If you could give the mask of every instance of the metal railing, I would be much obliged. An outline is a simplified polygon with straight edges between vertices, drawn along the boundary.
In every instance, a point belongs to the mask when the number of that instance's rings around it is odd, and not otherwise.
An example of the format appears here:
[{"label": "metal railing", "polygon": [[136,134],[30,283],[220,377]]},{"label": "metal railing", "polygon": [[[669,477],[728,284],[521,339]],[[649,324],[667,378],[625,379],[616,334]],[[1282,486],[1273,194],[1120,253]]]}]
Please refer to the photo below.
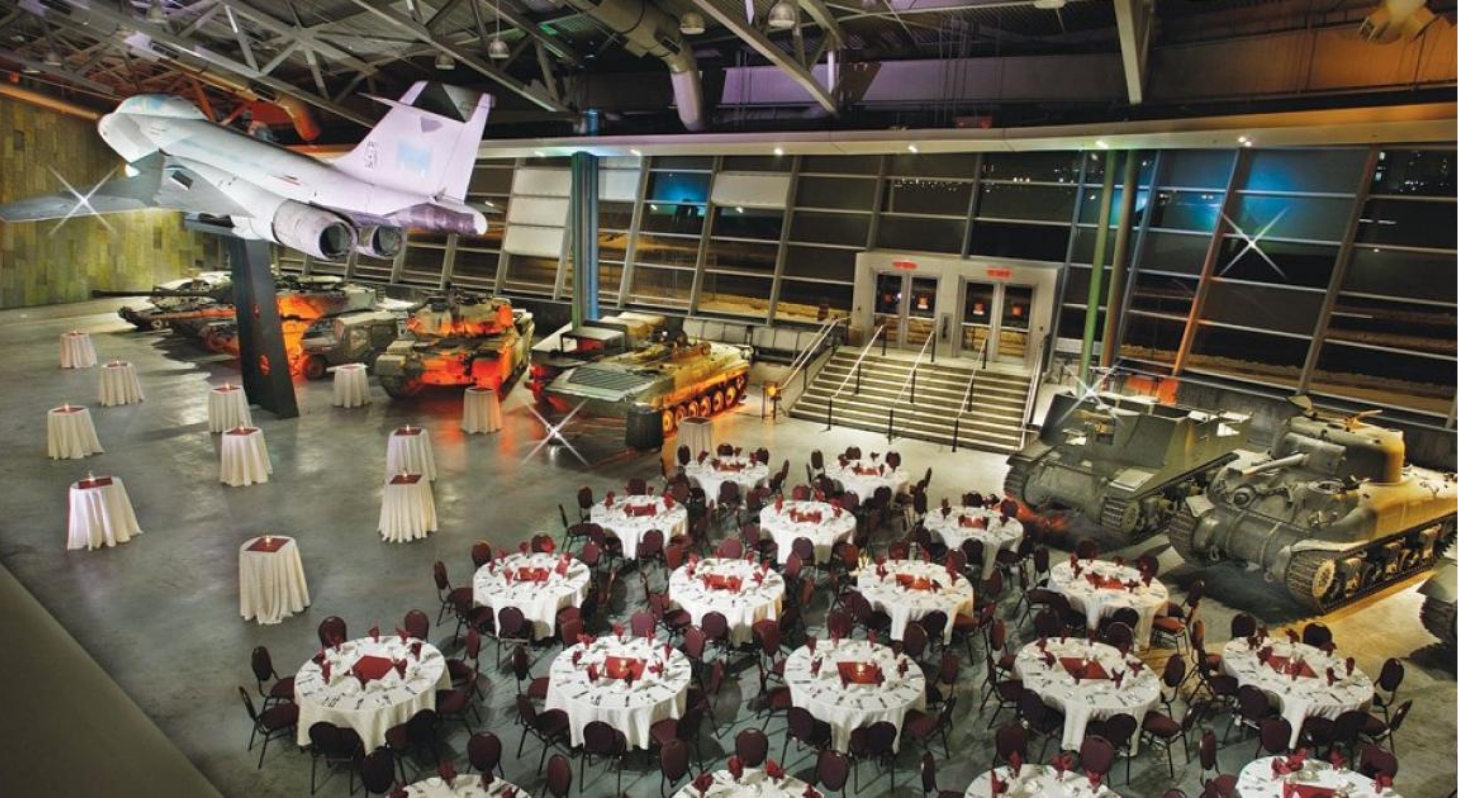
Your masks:
[{"label": "metal railing", "polygon": [[853,375],[856,380],[855,394],[859,395],[861,383],[861,371],[863,361],[878,338],[884,335],[886,326],[884,323],[876,328],[871,337],[859,354],[851,369],[835,392],[827,400],[826,418],[827,430],[832,429],[833,410],[834,402],[843,392]]},{"label": "metal railing", "polygon": [[901,403],[902,397],[906,395],[909,387],[910,393],[909,405],[916,405],[916,377],[922,359],[926,354],[928,345],[932,347],[934,363],[935,343],[936,336],[934,332],[923,345],[914,361],[907,379],[896,397],[891,403],[888,409],[887,433],[888,443],[894,441],[895,408]]},{"label": "metal railing", "polygon": [[827,339],[835,330],[837,326],[848,320],[844,318],[833,318],[823,323],[815,337],[808,346],[798,353],[790,365],[790,371],[780,384],[782,388],[788,387],[795,377],[803,374],[802,393],[808,389],[809,373],[808,366]]},{"label": "metal railing", "polygon": [[1042,374],[1042,360],[1046,336],[1040,336],[1036,341],[1035,354],[1031,361],[1032,369],[1024,402],[1019,429],[1018,444],[1020,451],[1026,444],[1026,438]]},{"label": "metal railing", "polygon": [[960,436],[960,422],[969,410],[978,374],[980,370],[986,367],[990,337],[984,337],[977,354],[974,356],[972,370],[963,396],[958,408],[958,412],[954,418],[954,426],[952,440],[952,451],[956,453]]}]

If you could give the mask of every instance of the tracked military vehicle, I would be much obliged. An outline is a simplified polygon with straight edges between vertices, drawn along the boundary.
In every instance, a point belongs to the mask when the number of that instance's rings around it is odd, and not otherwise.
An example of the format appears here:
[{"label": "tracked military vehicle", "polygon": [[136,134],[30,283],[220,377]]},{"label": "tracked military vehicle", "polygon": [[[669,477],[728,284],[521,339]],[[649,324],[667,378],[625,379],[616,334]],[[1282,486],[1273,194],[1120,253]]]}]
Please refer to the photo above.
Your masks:
[{"label": "tracked military vehicle", "polygon": [[398,314],[388,311],[380,310],[345,314],[318,320],[311,325],[301,340],[303,362],[301,368],[304,378],[312,380],[322,379],[330,367],[348,363],[364,363],[372,368],[380,354],[396,341],[404,324]]},{"label": "tracked military vehicle", "polygon": [[171,281],[155,286],[151,291],[92,291],[93,296],[148,296],[150,301],[138,304],[128,304],[117,310],[120,317],[142,331],[160,331],[169,328],[173,322],[184,319],[221,318],[233,316],[231,276],[228,272],[203,272],[195,277]]},{"label": "tracked military vehicle", "polygon": [[1420,618],[1425,629],[1438,638],[1445,655],[1444,660],[1450,670],[1454,668],[1454,655],[1458,650],[1458,597],[1458,562],[1451,547],[1439,562],[1430,579],[1419,591],[1425,598],[1420,610]]},{"label": "tracked military vehicle", "polygon": [[1294,400],[1303,411],[1283,423],[1268,454],[1255,462],[1242,461],[1226,467],[1212,481],[1206,494],[1187,498],[1168,530],[1172,545],[1187,561],[1204,565],[1227,560],[1258,565],[1270,580],[1281,581],[1295,600],[1316,612],[1327,611],[1430,568],[1454,536],[1458,482],[1453,475],[1406,465],[1403,432],[1366,422],[1376,411],[1345,417],[1318,412],[1303,396]]},{"label": "tracked military vehicle", "polygon": [[[277,279],[277,302],[285,348],[292,374],[300,374],[305,362],[302,340],[307,330],[318,320],[373,309],[377,304],[376,290],[344,282],[342,278],[331,276],[282,276]],[[210,351],[238,356],[239,350],[236,322],[230,313],[228,318],[214,320],[201,326],[197,335]]]},{"label": "tracked military vehicle", "polygon": [[1224,464],[1236,459],[1235,450],[1246,441],[1249,417],[1231,412],[1213,413],[1187,407],[1160,404],[1148,397],[1102,394],[1081,399],[1070,393],[1055,394],[1037,439],[1010,457],[1004,492],[1033,509],[1069,509],[1078,511],[1124,541],[1148,536],[1165,526],[1185,497],[1202,490],[1207,479]]},{"label": "tracked military vehicle", "polygon": [[538,403],[551,407],[553,403],[545,389],[562,373],[587,363],[622,354],[666,338],[667,320],[663,315],[626,311],[598,319],[588,320],[578,325],[568,323],[532,346],[530,378],[528,384]]},{"label": "tracked military vehicle", "polygon": [[530,312],[512,306],[509,300],[450,290],[442,295],[429,298],[412,311],[405,325],[410,337],[393,342],[376,360],[375,369],[381,385],[392,398],[405,399],[416,395],[428,386],[467,386],[490,387],[499,391],[526,368],[535,320]]}]

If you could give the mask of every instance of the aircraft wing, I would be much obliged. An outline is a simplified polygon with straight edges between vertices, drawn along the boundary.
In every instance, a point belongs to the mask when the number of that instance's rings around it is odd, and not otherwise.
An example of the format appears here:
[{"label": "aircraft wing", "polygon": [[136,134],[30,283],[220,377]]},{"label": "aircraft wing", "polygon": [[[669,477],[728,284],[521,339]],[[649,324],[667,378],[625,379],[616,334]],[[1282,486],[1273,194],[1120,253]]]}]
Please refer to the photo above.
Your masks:
[{"label": "aircraft wing", "polygon": [[154,199],[161,181],[160,158],[142,160],[132,166],[137,175],[90,186],[84,185],[72,187],[70,193],[25,199],[0,206],[0,220],[8,222],[25,222],[126,212],[155,207]]}]

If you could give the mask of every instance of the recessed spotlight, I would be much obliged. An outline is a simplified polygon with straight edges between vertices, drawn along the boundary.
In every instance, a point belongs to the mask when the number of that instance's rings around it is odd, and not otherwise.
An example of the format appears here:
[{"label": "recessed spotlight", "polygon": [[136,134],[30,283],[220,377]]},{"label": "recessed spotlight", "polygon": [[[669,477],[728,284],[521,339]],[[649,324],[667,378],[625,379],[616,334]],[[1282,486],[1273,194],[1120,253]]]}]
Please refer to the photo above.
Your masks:
[{"label": "recessed spotlight", "polygon": [[785,154],[782,147],[775,147],[773,151],[775,156],[782,156]]},{"label": "recessed spotlight", "polygon": [[741,214],[745,212],[743,207],[741,206],[736,206],[735,209],[736,212]]},{"label": "recessed spotlight", "polygon": [[658,211],[658,205],[656,204],[650,204],[650,210],[654,211]]},{"label": "recessed spotlight", "polygon": [[539,158],[545,158],[546,154],[540,150],[534,151],[534,155]]},{"label": "recessed spotlight", "polygon": [[1096,141],[1094,145],[1100,149],[1108,149],[1108,143],[1101,139]]},{"label": "recessed spotlight", "polygon": [[630,154],[635,157],[642,157],[641,151],[637,149],[630,149]]},{"label": "recessed spotlight", "polygon": [[1245,139],[1242,143],[1244,147],[1248,148],[1253,146],[1253,140]]},{"label": "recessed spotlight", "polygon": [[1249,140],[1247,136],[1242,135],[1238,137],[1238,143],[1244,144]]},{"label": "recessed spotlight", "polygon": [[920,152],[915,144],[908,144],[907,147],[908,151],[915,153]]}]

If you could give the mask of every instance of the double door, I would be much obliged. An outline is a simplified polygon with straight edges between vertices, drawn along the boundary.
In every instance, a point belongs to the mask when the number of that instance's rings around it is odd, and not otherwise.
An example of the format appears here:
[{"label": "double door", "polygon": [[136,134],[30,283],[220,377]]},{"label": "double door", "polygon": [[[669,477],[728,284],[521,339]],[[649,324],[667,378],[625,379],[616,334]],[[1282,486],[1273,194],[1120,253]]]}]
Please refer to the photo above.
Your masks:
[{"label": "double door", "polygon": [[964,280],[962,284],[960,329],[961,333],[959,344],[961,356],[969,358],[985,356],[988,362],[1024,364],[1030,353],[1030,320],[1033,310],[1034,288],[1030,286]]},{"label": "double door", "polygon": [[884,326],[888,346],[919,351],[936,330],[936,302],[939,281],[937,277],[916,275],[899,272],[884,272],[876,274],[876,292],[874,310],[874,325]]}]

